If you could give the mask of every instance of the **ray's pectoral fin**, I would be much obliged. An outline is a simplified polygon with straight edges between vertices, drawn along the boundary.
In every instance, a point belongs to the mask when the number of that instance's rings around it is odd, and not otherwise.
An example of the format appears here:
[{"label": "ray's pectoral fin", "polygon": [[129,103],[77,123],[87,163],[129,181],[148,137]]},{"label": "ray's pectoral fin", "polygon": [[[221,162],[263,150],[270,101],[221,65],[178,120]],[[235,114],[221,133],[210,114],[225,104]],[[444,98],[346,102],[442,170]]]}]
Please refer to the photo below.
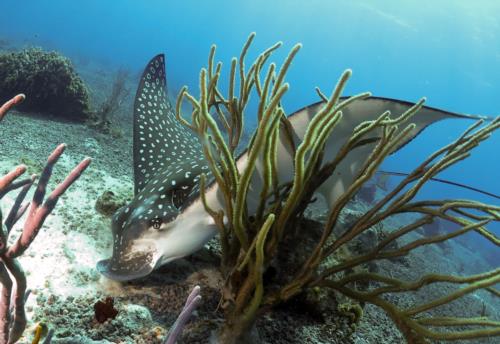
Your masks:
[{"label": "ray's pectoral fin", "polygon": [[[390,110],[392,118],[397,118],[406,112],[416,104],[394,99],[375,97],[369,97],[352,103],[343,110],[344,115],[339,127],[335,129],[329,142],[330,150],[325,156],[335,156],[339,148],[338,142],[346,142],[352,134],[355,127],[366,121],[372,121],[386,111]],[[376,137],[366,137],[339,163],[333,175],[318,189],[325,197],[331,207],[338,199],[351,185],[380,138]],[[420,110],[409,119],[408,123],[415,123],[415,128],[392,149],[391,153],[396,152],[410,142],[428,126],[443,119],[470,119],[475,120],[484,119],[484,117],[453,113],[446,111],[426,106],[422,106]],[[310,113],[316,113],[323,104],[319,103],[297,112],[299,118],[301,112],[310,117]]]},{"label": "ray's pectoral fin", "polygon": [[162,167],[161,162],[166,159],[168,146],[161,145],[160,142],[163,143],[165,136],[168,132],[167,127],[169,118],[163,114],[167,112],[171,112],[172,108],[167,98],[167,90],[165,74],[165,58],[163,54],[159,54],[152,59],[145,68],[138,87],[134,103],[133,155],[134,171],[134,188],[135,194],[142,190],[157,170]]}]

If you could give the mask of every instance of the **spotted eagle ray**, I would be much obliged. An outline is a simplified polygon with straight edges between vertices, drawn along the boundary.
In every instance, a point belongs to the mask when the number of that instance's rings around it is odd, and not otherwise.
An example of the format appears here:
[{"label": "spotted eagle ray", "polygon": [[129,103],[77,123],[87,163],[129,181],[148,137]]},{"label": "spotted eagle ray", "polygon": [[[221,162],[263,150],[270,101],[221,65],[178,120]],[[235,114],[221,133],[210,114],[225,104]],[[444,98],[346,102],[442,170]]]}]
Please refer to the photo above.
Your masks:
[{"label": "spotted eagle ray", "polygon": [[[133,148],[135,196],[129,204],[119,209],[112,217],[113,253],[111,258],[99,261],[97,267],[102,274],[113,280],[125,281],[146,276],[156,268],[174,260],[191,254],[203,247],[205,243],[217,233],[216,225],[203,206],[200,195],[199,180],[202,173],[212,176],[197,135],[177,121],[174,111],[167,97],[164,55],[160,54],[152,59],[143,72],[134,102],[134,129]],[[343,117],[327,142],[324,155],[333,157],[350,137],[355,127],[364,121],[373,120],[388,109],[394,117],[407,111],[414,103],[379,97],[370,97],[354,101],[343,109]],[[334,173],[316,190],[323,195],[330,207],[341,196],[352,183],[374,147],[374,142],[355,149],[338,165]],[[403,142],[393,149],[393,153],[415,137],[427,126],[437,121],[448,118],[478,119],[480,117],[449,112],[424,106],[410,119],[416,126]],[[310,121],[325,103],[319,102],[295,112],[289,118],[295,145],[300,144]],[[283,132],[278,143],[278,177],[281,182],[293,180],[293,152]],[[262,163],[257,161],[256,171],[252,177],[247,201],[249,213],[256,211],[262,184]],[[206,189],[206,200],[213,210],[224,209],[223,199],[216,182],[212,182]],[[246,168],[247,156],[245,151],[237,160],[237,168],[241,171]]]}]

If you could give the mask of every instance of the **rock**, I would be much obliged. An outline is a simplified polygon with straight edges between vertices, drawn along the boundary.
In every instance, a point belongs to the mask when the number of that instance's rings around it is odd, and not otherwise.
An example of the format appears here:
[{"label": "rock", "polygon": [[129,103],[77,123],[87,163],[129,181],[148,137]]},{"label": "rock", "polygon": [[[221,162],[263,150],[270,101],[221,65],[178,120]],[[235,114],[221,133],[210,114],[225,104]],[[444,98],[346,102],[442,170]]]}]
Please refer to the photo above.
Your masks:
[{"label": "rock", "polygon": [[112,344],[114,343],[104,339],[102,340],[93,340],[87,337],[78,335],[76,336],[67,338],[59,339],[53,339],[51,343],[56,344]]},{"label": "rock", "polygon": [[110,216],[127,203],[127,200],[115,194],[114,192],[107,190],[98,198],[95,205],[95,209],[101,214],[106,216]]}]

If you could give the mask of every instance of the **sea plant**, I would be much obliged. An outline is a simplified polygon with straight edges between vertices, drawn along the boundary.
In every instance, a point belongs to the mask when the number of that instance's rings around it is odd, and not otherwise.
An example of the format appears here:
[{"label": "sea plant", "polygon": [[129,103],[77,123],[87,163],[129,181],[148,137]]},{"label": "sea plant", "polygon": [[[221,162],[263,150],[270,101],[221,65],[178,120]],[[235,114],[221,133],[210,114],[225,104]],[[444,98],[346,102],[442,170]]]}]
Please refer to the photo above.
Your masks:
[{"label": "sea plant", "polygon": [[119,69],[116,73],[111,92],[108,96],[95,111],[93,111],[89,120],[90,126],[104,133],[109,133],[113,132],[118,133],[117,129],[113,129],[113,121],[112,116],[116,114],[120,107],[129,95],[130,91],[126,86],[127,79],[130,75],[126,69]]},{"label": "sea plant", "polygon": [[[4,221],[0,210],[0,282],[2,289],[0,296],[0,344],[15,343],[22,335],[27,323],[24,306],[28,296],[26,274],[17,260],[29,247],[39,232],[46,218],[54,209],[59,199],[66,191],[80,176],[92,161],[88,158],[82,160],[49,195],[45,197],[48,184],[51,177],[53,168],[66,148],[66,144],[59,144],[48,158],[39,180],[31,202],[22,204],[30,188],[36,181],[36,175],[20,181],[15,181],[26,172],[26,166],[19,165],[7,174],[0,177],[0,200],[8,193],[21,188],[17,195],[14,203]],[[0,122],[10,109],[24,100],[24,94],[19,94],[0,107]],[[27,210],[27,215],[24,221],[21,233],[11,246],[8,238],[12,236],[13,226],[22,218]],[[50,338],[44,342],[50,343]]]},{"label": "sea plant", "polygon": [[[500,207],[470,200],[453,199],[439,200],[416,200],[417,194],[431,178],[468,157],[473,149],[500,127],[500,117],[486,123],[482,120],[477,121],[455,140],[431,154],[343,232],[334,231],[342,211],[364,184],[372,177],[386,157],[406,138],[414,127],[411,120],[424,103],[423,99],[401,116],[394,118],[386,111],[373,121],[361,123],[341,146],[336,156],[324,156],[326,138],[335,134],[335,126],[342,121],[342,109],[346,103],[369,96],[368,92],[346,99],[339,98],[351,74],[349,70],[343,73],[329,98],[316,89],[323,105],[308,125],[303,141],[293,147],[294,179],[283,183],[277,178],[277,143],[281,134],[292,135],[282,100],[289,87],[285,80],[286,74],[301,45],[294,46],[279,70],[274,63],[267,65],[267,60],[282,43],[277,43],[259,55],[248,68],[244,59],[256,34],[251,34],[244,46],[240,57],[231,59],[227,95],[219,85],[222,74],[222,62],[215,63],[216,45],[211,47],[207,67],[200,71],[200,94],[197,98],[184,87],[177,98],[177,118],[200,136],[206,158],[224,199],[225,209],[216,211],[205,201],[205,207],[218,227],[222,252],[220,268],[226,282],[221,293],[224,322],[218,333],[219,343],[246,343],[258,316],[312,288],[328,288],[361,303],[370,303],[382,308],[394,322],[409,343],[421,343],[428,339],[439,340],[469,339],[500,335],[500,321],[483,317],[436,316],[432,310],[481,289],[486,290],[496,297],[500,296],[494,285],[500,282],[500,268],[470,276],[427,274],[414,281],[406,281],[379,273],[359,269],[363,264],[407,255],[422,246],[440,243],[470,232],[476,232],[499,248],[500,239],[485,227],[488,223],[500,220]],[[299,264],[282,280],[265,280],[264,275],[270,266],[280,267],[279,255],[296,233],[294,229],[304,216],[304,210],[311,201],[315,190],[336,171],[337,165],[374,133],[383,133],[354,181],[330,208],[320,236]],[[396,215],[409,213],[421,215],[399,228],[385,229],[386,237],[368,252],[350,255],[339,262],[332,259],[351,242],[374,226]],[[443,282],[456,286],[455,290],[441,297],[408,307],[399,305],[386,296],[408,292],[416,292],[426,286]],[[258,125],[247,148],[249,162],[244,170],[237,169],[237,150],[243,130],[246,110],[252,96],[256,96]],[[393,245],[397,240],[436,219],[443,219],[459,225],[453,232],[413,240],[401,245]],[[262,162],[264,179],[262,190],[249,190],[250,181],[259,158]],[[261,194],[256,214],[249,214],[247,200],[249,192]],[[180,109],[186,99],[193,107],[190,121],[183,118]],[[201,177],[202,196],[206,190],[207,178]],[[218,117],[217,123],[212,114]]]}]

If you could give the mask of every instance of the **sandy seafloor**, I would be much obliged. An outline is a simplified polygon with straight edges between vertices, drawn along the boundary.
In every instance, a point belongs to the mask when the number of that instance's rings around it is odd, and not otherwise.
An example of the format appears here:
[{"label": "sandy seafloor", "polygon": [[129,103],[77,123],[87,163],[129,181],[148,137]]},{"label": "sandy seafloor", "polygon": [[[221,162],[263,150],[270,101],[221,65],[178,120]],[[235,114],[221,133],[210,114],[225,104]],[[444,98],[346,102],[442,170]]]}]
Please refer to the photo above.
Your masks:
[{"label": "sandy seafloor", "polygon": [[[211,330],[220,322],[221,314],[216,310],[219,300],[218,286],[222,283],[217,270],[216,242],[212,241],[205,249],[191,257],[170,264],[142,280],[121,284],[102,278],[95,268],[95,262],[110,255],[111,234],[109,218],[99,214],[94,208],[96,200],[106,189],[125,196],[132,196],[131,111],[129,100],[122,109],[128,113],[119,122],[125,133],[120,139],[99,133],[82,125],[52,121],[47,119],[11,112],[0,125],[0,174],[4,174],[20,163],[27,163],[29,173],[39,173],[48,155],[58,143],[65,142],[69,146],[54,170],[49,191],[86,155],[94,158],[91,166],[60,200],[53,214],[49,216],[38,236],[26,252],[19,260],[27,274],[28,287],[33,291],[26,304],[29,324],[21,343],[31,343],[34,323],[41,321],[55,330],[55,343],[159,343],[179,312],[190,289],[197,284],[201,284],[203,301],[195,316],[187,327],[179,343],[207,343]],[[360,323],[354,327],[350,325],[348,318],[330,309],[316,310],[302,302],[294,302],[266,315],[257,322],[261,343],[404,343],[403,338],[387,316],[375,306],[366,305]],[[424,272],[459,273],[472,273],[492,268],[488,264],[460,243],[454,241],[445,249],[434,246],[425,247],[410,254],[403,262],[382,262],[378,264],[379,270],[404,279],[415,279]],[[446,312],[479,316],[485,304],[486,313],[496,319],[500,319],[500,303],[485,292],[478,292],[439,309]],[[95,99],[108,92],[112,81],[112,73],[99,73],[87,66],[83,76],[90,85]],[[117,318],[100,325],[94,318],[93,303],[111,295],[119,312]],[[442,285],[428,288],[417,294],[396,296],[392,299],[408,305],[427,297],[441,295],[449,286]],[[1,209],[5,215],[16,195],[10,194],[1,201]],[[323,218],[324,209],[317,206],[310,210],[311,218]],[[469,343],[498,343],[498,338],[469,341]],[[353,204],[352,210],[363,211],[364,204]],[[135,86],[131,83],[131,94],[135,94]],[[20,229],[22,219],[15,228]]]}]

